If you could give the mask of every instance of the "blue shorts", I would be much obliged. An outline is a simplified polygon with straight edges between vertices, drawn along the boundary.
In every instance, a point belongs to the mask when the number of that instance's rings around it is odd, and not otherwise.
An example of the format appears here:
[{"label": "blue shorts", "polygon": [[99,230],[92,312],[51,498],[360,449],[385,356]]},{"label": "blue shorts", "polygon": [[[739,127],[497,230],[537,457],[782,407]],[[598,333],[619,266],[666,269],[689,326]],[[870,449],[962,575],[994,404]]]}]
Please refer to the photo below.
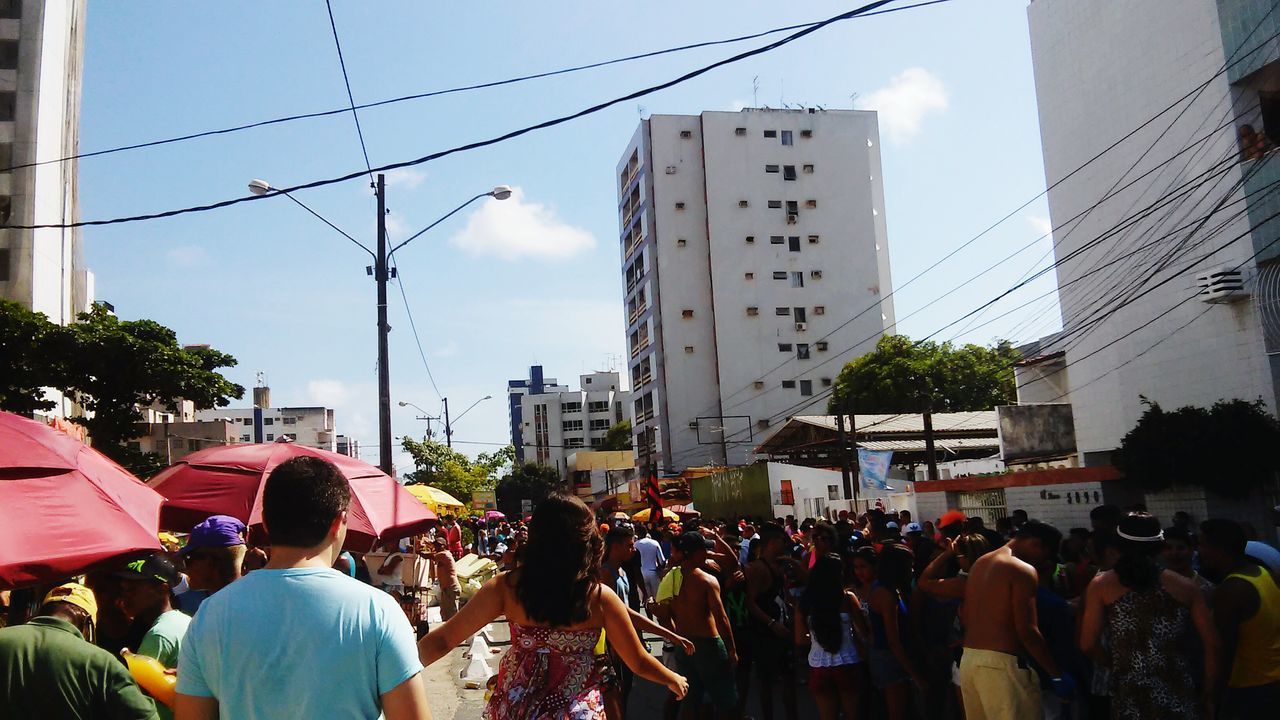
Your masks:
[{"label": "blue shorts", "polygon": [[893,685],[909,681],[910,677],[891,650],[878,648],[871,648],[869,652],[868,665],[873,684],[878,689],[882,690]]}]

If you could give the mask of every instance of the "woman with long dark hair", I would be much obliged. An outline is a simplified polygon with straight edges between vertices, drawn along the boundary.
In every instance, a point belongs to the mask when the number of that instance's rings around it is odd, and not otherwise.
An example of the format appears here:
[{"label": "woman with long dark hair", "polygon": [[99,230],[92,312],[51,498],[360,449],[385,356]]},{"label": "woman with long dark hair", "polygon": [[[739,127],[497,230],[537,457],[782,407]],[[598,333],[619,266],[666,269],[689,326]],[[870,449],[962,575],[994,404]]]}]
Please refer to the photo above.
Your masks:
[{"label": "woman with long dark hair", "polygon": [[821,720],[836,720],[842,711],[846,720],[862,718],[861,708],[867,685],[863,660],[866,651],[861,638],[869,634],[858,596],[843,586],[843,564],[839,555],[831,553],[817,558],[809,574],[809,582],[799,600],[799,611],[796,616],[795,637],[798,646],[810,645],[808,660],[810,669],[808,687],[816,703]]},{"label": "woman with long dark hair", "polygon": [[458,614],[423,638],[418,647],[424,665],[430,665],[496,618],[506,616],[511,628],[512,644],[500,664],[495,685],[482,716],[488,720],[554,720],[564,719],[603,720],[606,716],[593,652],[604,628],[610,643],[625,664],[640,677],[665,686],[680,699],[688,691],[686,679],[668,670],[643,648],[633,628],[624,602],[598,582],[602,543],[591,510],[576,497],[556,493],[539,503],[528,527],[528,542],[521,548],[515,569],[501,574],[483,586]]},{"label": "woman with long dark hair", "polygon": [[907,547],[895,543],[886,543],[878,557],[870,601],[870,622],[874,641],[869,651],[869,667],[874,686],[883,692],[890,720],[906,720],[909,709],[909,682],[921,689],[927,685],[924,676],[916,667],[906,649],[908,622],[905,599],[910,595],[914,557]]},{"label": "woman with long dark hair", "polygon": [[[1159,519],[1145,513],[1131,513],[1121,520],[1118,530],[1120,556],[1113,569],[1097,575],[1088,588],[1081,630],[1081,649],[1101,666],[1109,666],[1111,679],[1111,717],[1120,720],[1155,718],[1195,719],[1208,709],[1208,698],[1216,678],[1217,641],[1210,612],[1198,587],[1185,577],[1159,567],[1156,558],[1164,543]],[[1183,636],[1192,624],[1204,645],[1203,697],[1198,703],[1189,661],[1183,650]],[[1101,639],[1105,628],[1109,638],[1110,653],[1102,651]]]}]

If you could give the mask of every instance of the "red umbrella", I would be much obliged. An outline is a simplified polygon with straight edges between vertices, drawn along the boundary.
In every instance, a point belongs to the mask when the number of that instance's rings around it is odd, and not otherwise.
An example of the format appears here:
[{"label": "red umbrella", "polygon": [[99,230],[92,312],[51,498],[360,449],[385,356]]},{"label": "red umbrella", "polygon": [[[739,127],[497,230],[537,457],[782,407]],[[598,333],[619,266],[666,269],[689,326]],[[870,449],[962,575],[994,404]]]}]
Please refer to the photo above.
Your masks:
[{"label": "red umbrella", "polygon": [[261,525],[261,489],[272,470],[281,463],[298,456],[318,457],[333,463],[348,480],[352,496],[348,517],[347,548],[359,551],[370,551],[378,542],[397,539],[422,532],[437,521],[437,517],[392,478],[373,466],[348,456],[286,442],[242,444],[217,447],[189,454],[150,480],[150,486],[166,498],[160,520],[164,530],[186,531],[210,515],[223,514],[235,517],[251,527]]},{"label": "red umbrella", "polygon": [[164,550],[157,537],[161,496],[105,456],[77,440],[42,423],[0,411],[0,589],[57,581],[141,553]]}]

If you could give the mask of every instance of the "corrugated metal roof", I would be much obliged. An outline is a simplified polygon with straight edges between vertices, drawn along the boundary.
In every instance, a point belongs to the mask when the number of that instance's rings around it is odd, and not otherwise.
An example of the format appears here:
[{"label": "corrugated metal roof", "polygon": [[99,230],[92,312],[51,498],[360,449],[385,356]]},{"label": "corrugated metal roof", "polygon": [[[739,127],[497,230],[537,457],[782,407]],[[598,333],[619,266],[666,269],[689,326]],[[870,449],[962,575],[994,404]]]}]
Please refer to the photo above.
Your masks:
[{"label": "corrugated metal roof", "polygon": [[[866,432],[883,433],[922,433],[924,429],[922,414],[859,414],[854,416],[856,429],[860,433]],[[933,432],[998,430],[998,419],[996,411],[984,411],[949,413],[936,413],[932,415]],[[836,415],[821,415],[819,416],[795,416],[789,420],[833,430],[837,428]]]},{"label": "corrugated metal roof", "polygon": [[[935,448],[939,451],[955,452],[981,449],[998,450],[999,446],[998,438],[950,438],[935,441]],[[875,451],[916,452],[924,453],[926,449],[926,444],[924,440],[891,440],[882,440],[859,441],[858,447]]]}]

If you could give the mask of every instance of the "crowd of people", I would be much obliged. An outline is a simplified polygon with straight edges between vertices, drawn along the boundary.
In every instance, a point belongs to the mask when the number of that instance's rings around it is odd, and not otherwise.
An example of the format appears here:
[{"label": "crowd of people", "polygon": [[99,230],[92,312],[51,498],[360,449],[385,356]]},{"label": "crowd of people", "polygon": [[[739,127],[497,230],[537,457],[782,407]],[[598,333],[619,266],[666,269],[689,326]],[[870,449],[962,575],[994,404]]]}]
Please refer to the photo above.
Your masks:
[{"label": "crowd of people", "polygon": [[[602,519],[575,497],[555,494],[538,503],[528,522],[480,523],[448,517],[429,537],[392,550],[375,561],[343,551],[350,494],[345,478],[322,459],[303,457],[279,465],[267,480],[261,503],[267,543],[252,547],[239,520],[216,515],[193,528],[185,545],[40,592],[14,592],[0,636],[0,718],[278,718],[283,717],[430,718],[423,671],[494,621],[506,619],[512,639],[486,692],[484,717],[496,720],[627,718],[630,694],[639,681],[666,688],[665,718],[745,718],[750,705],[763,719],[801,717],[800,693],[807,694],[821,719],[838,718],[1251,718],[1280,705],[1280,553],[1232,520],[1175,515],[1166,523],[1138,508],[1096,507],[1089,527],[1060,530],[1018,511],[991,524],[954,510],[918,523],[908,512],[876,509],[826,520],[783,518],[691,518],[679,523]],[[418,554],[430,560],[443,622],[427,629],[403,601],[409,592],[398,566]],[[139,687],[118,654],[122,648],[156,659],[176,681],[175,698],[158,702]],[[453,563],[469,550],[495,559],[501,571],[463,604]]]}]

